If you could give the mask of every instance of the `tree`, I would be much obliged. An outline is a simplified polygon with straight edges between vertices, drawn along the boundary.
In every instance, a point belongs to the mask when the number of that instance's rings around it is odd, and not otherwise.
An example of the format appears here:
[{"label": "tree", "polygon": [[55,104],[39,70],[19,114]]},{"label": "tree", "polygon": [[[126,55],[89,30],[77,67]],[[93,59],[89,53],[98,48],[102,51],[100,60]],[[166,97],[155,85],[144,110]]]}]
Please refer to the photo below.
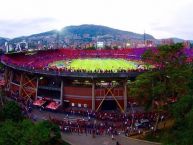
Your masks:
[{"label": "tree", "polygon": [[[161,46],[156,50],[148,49],[150,50],[146,51],[142,57],[143,61],[147,63],[153,63],[156,67],[157,70],[149,70],[149,71],[142,74],[137,77],[136,80],[131,87],[130,92],[130,94],[137,98],[141,97],[145,98],[148,107],[146,108],[156,109],[157,111],[165,109],[167,109],[167,105],[168,101],[171,97],[174,97],[179,99],[183,96],[188,94],[189,90],[188,85],[190,81],[192,70],[190,66],[186,63],[186,57],[184,53],[183,52],[183,48],[182,44],[176,44],[169,46],[170,45]],[[155,130],[156,130],[158,122],[159,117],[159,113],[156,121]]]},{"label": "tree", "polygon": [[17,121],[16,122],[21,120],[22,118],[22,114],[21,109],[16,102],[12,101],[8,101],[10,102],[7,102],[3,108],[2,113],[5,119],[9,119],[13,121]]},{"label": "tree", "polygon": [[62,142],[60,142],[61,138],[60,132],[59,128],[55,125],[47,121],[45,121],[39,122],[35,124],[29,120],[25,119],[17,123],[10,120],[6,120],[6,121],[0,124],[0,144],[5,145],[49,145],[62,144]]},{"label": "tree", "polygon": [[[172,114],[175,120],[173,127],[167,131],[162,136],[162,142],[166,145],[193,145],[193,122],[192,124],[193,116],[193,83],[192,64],[186,64],[186,57],[183,52],[184,52],[182,44],[176,44],[171,46],[162,46],[155,50],[148,50],[143,56],[143,60],[149,63],[153,62],[156,66],[158,70],[152,71],[147,72],[137,77],[136,81],[135,81],[130,93],[138,97],[143,94],[147,99],[151,102],[149,106],[152,107],[155,101],[158,103],[156,106],[158,110],[163,109],[167,109],[168,112]],[[174,104],[168,105],[168,99],[171,97],[176,97],[178,101]],[[161,104],[165,104],[164,106]]]},{"label": "tree", "polygon": [[23,118],[20,108],[16,102],[11,101],[6,103],[2,110],[0,110],[0,145],[63,145],[69,145],[69,144],[61,140],[61,134],[60,130],[58,126],[50,122],[46,121],[42,121],[35,123],[34,123],[30,120]]},{"label": "tree", "polygon": [[92,46],[87,47],[88,50],[96,50],[96,47],[94,45]]},{"label": "tree", "polygon": [[112,49],[111,46],[105,45],[105,49],[107,50],[111,50]]},{"label": "tree", "polygon": [[2,86],[0,86],[0,109],[2,109],[7,100],[7,99],[5,95],[4,87]]},{"label": "tree", "polygon": [[172,106],[172,113],[175,119],[175,123],[173,127],[167,132],[165,134],[162,138],[162,142],[166,145],[193,145],[193,121],[192,123],[193,117],[193,97],[192,95],[188,95],[180,98],[180,100]]},{"label": "tree", "polygon": [[16,127],[17,125],[17,123],[9,120],[5,121],[5,122],[0,124],[0,144],[3,145],[17,145],[19,144],[19,140],[18,140],[21,136],[21,134],[20,129]]},{"label": "tree", "polygon": [[118,46],[113,46],[113,49],[116,50],[118,49]]},{"label": "tree", "polygon": [[41,122],[36,126],[41,129],[41,128],[45,128],[50,130],[49,131],[50,142],[53,142],[61,138],[61,135],[60,130],[58,126],[48,121],[43,121]]},{"label": "tree", "polygon": [[189,91],[188,95],[186,95],[180,98],[176,103],[171,106],[171,111],[173,116],[175,120],[175,123],[173,127],[167,132],[165,134],[162,138],[162,142],[166,145],[193,145],[193,122],[192,124],[193,116],[193,78],[190,79],[189,87]]}]

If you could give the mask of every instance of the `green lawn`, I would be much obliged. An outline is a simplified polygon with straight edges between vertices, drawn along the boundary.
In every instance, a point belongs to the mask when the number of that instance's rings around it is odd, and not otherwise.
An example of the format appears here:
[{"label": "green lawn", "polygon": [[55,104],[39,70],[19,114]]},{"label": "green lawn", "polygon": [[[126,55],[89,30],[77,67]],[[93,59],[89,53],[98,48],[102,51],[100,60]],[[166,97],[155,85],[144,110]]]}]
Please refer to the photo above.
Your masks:
[{"label": "green lawn", "polygon": [[129,61],[122,59],[99,59],[95,58],[97,59],[74,59],[70,61],[63,60],[54,62],[48,65],[51,67],[55,67],[60,68],[65,67],[69,69],[78,70],[95,71],[102,70],[107,71],[111,70],[115,72],[119,70],[133,70],[137,69],[137,62]]}]

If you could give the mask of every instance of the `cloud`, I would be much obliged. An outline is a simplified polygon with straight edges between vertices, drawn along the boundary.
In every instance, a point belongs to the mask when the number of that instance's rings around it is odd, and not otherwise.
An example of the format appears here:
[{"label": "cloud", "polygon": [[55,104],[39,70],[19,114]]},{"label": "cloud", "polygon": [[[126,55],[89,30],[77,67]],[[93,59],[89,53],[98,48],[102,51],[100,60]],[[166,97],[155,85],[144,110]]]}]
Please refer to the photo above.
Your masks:
[{"label": "cloud", "polygon": [[50,30],[54,29],[58,29],[69,25],[90,24],[97,24],[104,25],[119,29],[141,33],[145,31],[153,35],[157,38],[170,37],[181,37],[185,39],[193,39],[193,28],[192,30],[193,22],[193,0],[132,0],[13,0],[1,0],[0,19],[0,36],[13,37],[32,34]]},{"label": "cloud", "polygon": [[35,33],[39,33],[43,31],[46,31],[50,29],[54,29],[53,23],[57,23],[57,20],[54,18],[45,17],[45,18],[28,19],[14,20],[0,20],[0,36],[9,37],[13,38],[14,37],[28,35]]}]

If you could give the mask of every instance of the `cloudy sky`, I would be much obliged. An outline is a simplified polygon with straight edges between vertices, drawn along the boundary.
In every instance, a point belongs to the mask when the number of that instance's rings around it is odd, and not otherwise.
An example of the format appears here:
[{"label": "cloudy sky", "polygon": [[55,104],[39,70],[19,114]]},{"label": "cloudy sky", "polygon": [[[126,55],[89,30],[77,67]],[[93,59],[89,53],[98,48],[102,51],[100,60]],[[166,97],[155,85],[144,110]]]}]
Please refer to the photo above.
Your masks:
[{"label": "cloudy sky", "polygon": [[42,32],[54,29],[61,29],[61,28],[69,25],[92,24],[103,25],[119,29],[140,33],[144,33],[144,31],[149,34],[152,34],[155,38],[178,37],[188,40],[189,39],[193,39],[193,0],[0,0],[0,37],[8,37],[10,38]]}]

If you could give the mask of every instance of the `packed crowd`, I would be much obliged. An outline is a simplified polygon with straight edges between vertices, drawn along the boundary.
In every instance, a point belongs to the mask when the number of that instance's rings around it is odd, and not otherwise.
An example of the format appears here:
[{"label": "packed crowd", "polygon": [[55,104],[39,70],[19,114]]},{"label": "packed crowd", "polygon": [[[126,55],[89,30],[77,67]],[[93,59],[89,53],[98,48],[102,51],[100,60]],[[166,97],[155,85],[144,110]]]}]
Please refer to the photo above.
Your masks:
[{"label": "packed crowd", "polygon": [[[159,116],[159,120],[162,121],[168,116],[165,112],[138,112],[121,114],[120,112],[116,112],[114,111],[108,112],[104,111],[94,112],[90,110],[80,110],[72,109],[73,108],[66,110],[66,117],[62,120],[50,117],[50,120],[55,123],[58,124],[63,132],[72,133],[76,133],[81,134],[81,133],[97,135],[116,135],[121,132],[124,132],[126,136],[141,133],[145,130],[150,130],[154,128],[156,120]],[[73,116],[71,115],[87,117],[82,119],[81,118],[75,119],[70,119],[69,116]]]},{"label": "packed crowd", "polygon": [[136,69],[127,69],[129,70],[125,69],[109,70],[105,70],[101,69],[99,70],[95,70],[91,71],[91,70],[89,71],[85,69],[74,69],[70,68],[70,69],[65,68],[49,67],[45,70],[50,71],[65,72],[70,72],[85,73],[120,73],[135,72],[142,72],[147,69],[143,67],[144,68],[140,68],[140,67]]},{"label": "packed crowd", "polygon": [[[141,55],[144,53],[147,48],[138,48],[134,49],[130,49],[110,50],[80,50],[64,49],[52,50],[44,51],[40,51],[33,55],[25,55],[25,53],[21,53],[12,55],[5,55],[2,57],[2,61],[7,64],[15,66],[22,68],[26,68],[32,70],[52,71],[61,72],[74,72],[75,70],[67,69],[50,68],[48,65],[49,64],[56,61],[63,60],[68,60],[80,58],[120,58],[130,60],[139,60],[141,59]],[[113,73],[110,71],[104,71],[100,70],[102,71],[96,73]],[[142,68],[137,69],[139,70],[126,70],[126,72],[129,71],[140,71],[144,69]],[[83,70],[76,70],[77,72],[86,72]],[[120,72],[125,72],[125,70],[120,70]]]},{"label": "packed crowd", "polygon": [[[63,60],[68,60],[80,58],[120,58],[128,60],[134,60],[138,61],[142,59],[141,58],[142,54],[149,48],[139,48],[131,49],[133,48],[128,49],[110,50],[77,50],[69,49],[64,49],[51,50],[43,51],[39,51],[32,55],[26,55],[25,53],[21,53],[9,55],[5,55],[1,58],[4,63],[18,67],[22,68],[26,68],[31,70],[50,71],[59,72],[57,73],[66,72],[85,72],[85,70],[77,70],[65,69],[51,68],[47,65],[49,64],[56,61]],[[193,50],[191,49],[185,49],[184,51],[188,58],[187,61],[190,62],[193,60]],[[136,70],[126,70],[126,72],[129,71],[140,71],[144,70],[144,68],[140,68]],[[96,72],[99,73],[113,73],[110,71],[99,71],[101,72]],[[150,48],[154,51],[156,51],[156,49],[154,48]],[[121,70],[118,72],[125,72],[125,70]],[[152,63],[154,62],[149,62]]]},{"label": "packed crowd", "polygon": [[[124,113],[120,113],[119,111],[101,111],[95,112],[88,108],[69,107],[67,108],[56,111],[66,115],[63,119],[57,117],[57,115],[51,116],[50,115],[48,119],[59,126],[61,130],[62,131],[66,133],[74,133],[83,134],[81,133],[96,135],[109,135],[113,136],[117,135],[122,132],[127,136],[136,134],[140,134],[144,131],[149,130],[153,130],[155,126],[155,124],[159,116],[159,121],[162,121],[168,118],[168,114],[165,112],[150,112],[136,111]],[[23,98],[18,97],[18,94],[13,94],[11,99],[15,99],[19,104],[22,109],[23,114],[27,117],[34,119],[30,114],[34,108],[33,101],[31,100],[25,101],[21,99]],[[39,107],[40,111],[42,111],[43,107]]]}]

